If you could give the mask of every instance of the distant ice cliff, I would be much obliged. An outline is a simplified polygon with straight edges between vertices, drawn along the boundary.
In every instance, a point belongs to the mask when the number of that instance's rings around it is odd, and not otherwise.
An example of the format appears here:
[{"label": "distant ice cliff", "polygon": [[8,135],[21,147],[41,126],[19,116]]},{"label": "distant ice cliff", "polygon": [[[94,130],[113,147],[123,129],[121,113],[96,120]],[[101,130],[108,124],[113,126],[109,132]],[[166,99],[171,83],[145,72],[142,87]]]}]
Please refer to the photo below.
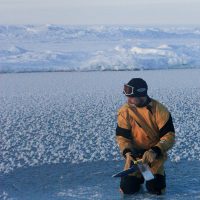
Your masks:
[{"label": "distant ice cliff", "polygon": [[157,69],[178,68],[200,68],[200,28],[167,27],[157,28],[143,27],[137,28],[133,26],[75,26],[53,25],[38,25],[10,26],[0,25],[0,72],[16,72],[49,71],[78,71],[129,70]]}]

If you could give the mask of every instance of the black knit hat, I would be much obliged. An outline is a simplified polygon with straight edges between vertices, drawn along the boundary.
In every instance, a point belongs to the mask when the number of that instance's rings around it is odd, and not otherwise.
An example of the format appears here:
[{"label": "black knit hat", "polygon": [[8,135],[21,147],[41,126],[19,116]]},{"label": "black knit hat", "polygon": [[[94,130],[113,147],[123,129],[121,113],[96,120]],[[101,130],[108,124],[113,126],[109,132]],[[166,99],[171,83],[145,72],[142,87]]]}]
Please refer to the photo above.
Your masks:
[{"label": "black knit hat", "polygon": [[133,87],[134,88],[133,90],[133,94],[129,95],[126,96],[137,97],[142,97],[147,96],[148,85],[147,84],[143,79],[139,78],[134,78],[132,79],[126,84]]}]

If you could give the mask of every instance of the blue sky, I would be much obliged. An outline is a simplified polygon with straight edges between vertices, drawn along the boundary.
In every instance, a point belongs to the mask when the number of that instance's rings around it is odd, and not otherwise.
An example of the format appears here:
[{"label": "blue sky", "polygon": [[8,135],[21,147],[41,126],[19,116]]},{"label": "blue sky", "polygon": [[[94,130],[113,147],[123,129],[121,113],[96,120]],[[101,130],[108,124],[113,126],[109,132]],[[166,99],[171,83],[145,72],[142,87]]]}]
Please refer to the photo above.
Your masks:
[{"label": "blue sky", "polygon": [[44,24],[48,23],[53,24],[104,24],[124,24],[147,25],[198,25],[200,17],[200,0],[0,0],[0,24]]}]

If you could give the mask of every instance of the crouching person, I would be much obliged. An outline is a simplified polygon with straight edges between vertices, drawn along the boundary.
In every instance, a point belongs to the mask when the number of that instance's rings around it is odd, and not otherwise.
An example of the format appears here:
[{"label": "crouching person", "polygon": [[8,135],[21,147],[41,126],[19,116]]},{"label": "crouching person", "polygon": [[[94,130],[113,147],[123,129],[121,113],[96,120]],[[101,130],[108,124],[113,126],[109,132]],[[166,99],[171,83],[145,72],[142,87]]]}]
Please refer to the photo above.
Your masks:
[{"label": "crouching person", "polygon": [[[118,110],[118,119],[116,131],[116,140],[120,150],[125,159],[125,164],[124,169],[130,168],[134,160],[142,159],[142,162],[148,164],[155,178],[152,180],[146,182],[146,188],[150,193],[160,195],[164,193],[166,186],[166,177],[164,167],[164,163],[167,158],[167,151],[173,146],[175,139],[175,133],[171,115],[167,108],[159,102],[149,97],[147,94],[148,87],[146,82],[142,79],[138,78],[134,78],[124,85],[124,93],[127,97],[127,102]],[[137,172],[121,178],[120,187],[121,191],[125,194],[133,194],[139,191],[141,185],[145,182],[140,172]]]}]

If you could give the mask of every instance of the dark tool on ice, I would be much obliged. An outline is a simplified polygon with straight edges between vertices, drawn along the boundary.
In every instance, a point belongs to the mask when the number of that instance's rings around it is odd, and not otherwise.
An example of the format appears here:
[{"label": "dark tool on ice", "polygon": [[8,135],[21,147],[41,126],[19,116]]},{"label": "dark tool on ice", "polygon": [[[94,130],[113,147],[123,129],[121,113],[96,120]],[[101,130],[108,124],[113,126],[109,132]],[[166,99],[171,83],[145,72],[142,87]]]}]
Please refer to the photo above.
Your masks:
[{"label": "dark tool on ice", "polygon": [[139,171],[140,171],[146,181],[148,181],[154,179],[154,176],[150,170],[148,165],[147,164],[143,164],[142,161],[143,160],[136,160],[138,161],[134,161],[133,167],[132,165],[129,169],[125,170],[122,171],[118,173],[113,175],[112,177],[122,177],[127,176],[132,173]]}]

